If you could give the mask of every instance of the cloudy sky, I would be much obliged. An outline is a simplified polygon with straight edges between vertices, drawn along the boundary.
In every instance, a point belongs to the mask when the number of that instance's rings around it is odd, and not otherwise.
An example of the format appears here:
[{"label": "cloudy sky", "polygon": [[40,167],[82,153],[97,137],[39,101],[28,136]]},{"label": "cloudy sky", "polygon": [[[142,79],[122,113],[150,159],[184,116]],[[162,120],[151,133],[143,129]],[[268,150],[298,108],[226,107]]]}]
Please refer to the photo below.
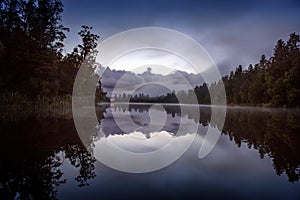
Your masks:
[{"label": "cloudy sky", "polygon": [[251,63],[257,63],[261,54],[266,54],[267,57],[271,56],[276,41],[281,38],[286,40],[291,32],[300,33],[300,1],[296,0],[253,0],[249,1],[243,0],[224,1],[214,0],[209,0],[205,1],[199,0],[91,0],[85,1],[63,0],[65,8],[63,16],[63,24],[71,29],[66,42],[67,49],[70,50],[80,41],[76,34],[79,30],[81,25],[89,25],[94,27],[94,31],[101,36],[100,42],[119,32],[134,28],[152,26],[168,28],[181,32],[191,37],[201,44],[208,52],[220,69],[223,74],[227,73],[241,63],[245,68]]}]

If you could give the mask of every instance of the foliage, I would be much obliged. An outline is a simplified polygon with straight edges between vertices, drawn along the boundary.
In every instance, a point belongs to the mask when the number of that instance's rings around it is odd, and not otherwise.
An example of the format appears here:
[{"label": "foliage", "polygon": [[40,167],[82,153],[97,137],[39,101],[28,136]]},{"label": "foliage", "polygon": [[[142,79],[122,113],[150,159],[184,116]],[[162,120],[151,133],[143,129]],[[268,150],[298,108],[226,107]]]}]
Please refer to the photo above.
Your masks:
[{"label": "foliage", "polygon": [[138,94],[131,96],[124,94],[115,97],[116,101],[146,102],[159,103],[177,103],[179,100],[181,103],[194,104],[193,96],[196,96],[199,104],[211,104],[211,97],[209,91],[214,91],[214,102],[218,103],[218,99],[222,98],[217,96],[218,94],[218,89],[223,84],[225,87],[228,104],[239,105],[269,106],[298,107],[300,106],[300,53],[298,43],[300,42],[299,35],[292,33],[286,44],[283,40],[279,40],[274,50],[274,54],[269,60],[263,54],[258,63],[254,65],[249,65],[248,69],[244,70],[240,64],[235,71],[232,71],[229,76],[224,76],[220,82],[208,84],[204,83],[200,86],[196,86],[194,90],[184,91],[174,92],[156,97],[150,97],[144,94]]},{"label": "foliage", "polygon": [[10,0],[6,1],[0,0],[0,87],[0,93],[18,93],[28,96],[33,99],[39,96],[46,96],[69,95],[72,93],[73,85],[79,67],[83,64],[90,69],[91,77],[96,63],[95,60],[97,53],[96,49],[99,36],[91,32],[93,27],[86,26],[82,26],[82,28],[78,33],[82,40],[82,43],[77,45],[72,52],[63,55],[64,46],[63,42],[66,37],[65,32],[70,31],[62,23],[63,3],[59,0]]},{"label": "foliage", "polygon": [[300,53],[298,43],[300,42],[299,35],[292,33],[286,44],[283,40],[278,40],[277,44],[275,47],[273,56],[268,61],[263,54],[258,64],[253,68],[251,64],[248,69],[242,72],[242,67],[240,66],[233,72],[230,75],[223,78],[227,94],[227,102],[231,104],[265,105],[277,106],[300,107]]}]

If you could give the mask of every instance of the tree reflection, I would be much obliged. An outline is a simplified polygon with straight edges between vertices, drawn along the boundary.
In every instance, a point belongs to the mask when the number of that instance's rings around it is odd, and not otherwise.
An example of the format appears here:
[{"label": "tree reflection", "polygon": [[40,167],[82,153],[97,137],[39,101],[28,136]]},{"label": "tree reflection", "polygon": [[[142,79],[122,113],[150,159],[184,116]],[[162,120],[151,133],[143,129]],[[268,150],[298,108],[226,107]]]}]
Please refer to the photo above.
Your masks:
[{"label": "tree reflection", "polygon": [[299,133],[300,129],[298,123],[300,119],[300,115],[297,111],[289,110],[267,109],[263,110],[259,109],[228,109],[226,120],[223,130],[224,133],[229,136],[230,140],[234,140],[237,145],[241,147],[241,143],[246,143],[248,147],[257,149],[262,159],[266,154],[272,159],[274,168],[278,176],[284,173],[286,173],[290,182],[294,182],[299,181],[300,175],[300,159],[299,155],[300,137]]},{"label": "tree reflection", "polygon": [[67,161],[79,171],[79,175],[73,178],[78,182],[78,187],[88,185],[88,180],[96,176],[94,169],[95,158],[82,144],[76,132],[72,119],[44,119],[28,118],[28,119],[16,122],[0,121],[0,128],[1,135],[0,146],[0,199],[56,199],[58,186],[68,181],[63,176],[63,172],[61,168],[62,163]]},{"label": "tree reflection", "polygon": [[94,171],[95,169],[94,163],[96,160],[89,151],[88,151],[80,145],[76,144],[77,145],[68,145],[68,146],[65,151],[66,153],[66,158],[70,159],[71,164],[77,168],[79,168],[79,170],[80,174],[74,179],[80,184],[77,186],[81,187],[87,185],[89,185],[88,180],[95,177],[96,175]]},{"label": "tree reflection", "polygon": [[[59,186],[69,181],[64,178],[62,167],[62,163],[67,162],[78,170],[78,176],[74,177],[79,187],[85,186],[89,184],[89,180],[96,176],[95,169],[95,159],[91,151],[87,150],[86,145],[92,147],[94,138],[96,133],[91,134],[85,138],[84,145],[78,136],[72,118],[49,118],[37,119],[34,117],[28,117],[24,119],[9,121],[0,120],[0,131],[1,135],[0,146],[0,199],[56,199]],[[222,132],[225,135],[238,146],[245,144],[250,148],[256,148],[261,158],[267,156],[271,158],[275,171],[279,175],[286,174],[290,182],[295,182],[299,181],[300,175],[300,158],[299,154],[300,138],[299,131],[300,133],[300,113],[293,110],[273,109],[251,108],[228,108],[226,119]],[[192,106],[186,109],[181,110],[179,106],[164,105],[163,107],[169,117],[174,119],[187,118],[204,126],[208,125],[218,127],[220,130],[220,125],[211,123],[210,119],[211,115],[211,107],[200,107],[200,120],[197,116]],[[108,109],[118,110],[120,112],[125,112],[129,111],[144,114],[148,112],[151,106],[149,105],[130,105],[128,108],[117,104],[113,107],[105,107]],[[97,111],[99,123],[103,126],[109,122],[114,126],[113,119],[108,118],[108,111],[103,107]],[[160,106],[153,109],[162,109]],[[175,121],[169,120],[170,123]]]},{"label": "tree reflection", "polygon": [[[277,175],[286,174],[290,182],[294,182],[299,181],[300,175],[300,157],[299,155],[300,139],[299,131],[300,133],[300,115],[299,111],[288,109],[248,108],[228,107],[225,123],[221,133],[228,136],[231,141],[234,141],[239,148],[243,143],[247,145],[249,149],[253,148],[258,150],[259,156],[263,159],[266,155],[270,157]],[[211,125],[220,128],[220,124],[211,124],[210,120],[211,114],[211,107],[200,106],[200,119],[197,118],[197,114],[191,105],[188,109],[181,110],[179,105],[162,105],[168,115],[174,118],[175,116],[186,117],[195,121],[203,126]],[[132,111],[143,113],[149,111],[151,105],[140,105],[133,104],[128,107],[122,104],[115,104],[113,109],[121,112]],[[162,109],[160,106],[154,109]]]}]

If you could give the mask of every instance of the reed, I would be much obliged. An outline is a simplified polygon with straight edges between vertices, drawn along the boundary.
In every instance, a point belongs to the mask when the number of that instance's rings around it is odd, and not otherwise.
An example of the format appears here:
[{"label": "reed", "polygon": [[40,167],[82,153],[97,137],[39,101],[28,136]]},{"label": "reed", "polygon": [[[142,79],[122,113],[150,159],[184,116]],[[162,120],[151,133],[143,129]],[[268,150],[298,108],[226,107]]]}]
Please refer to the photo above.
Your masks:
[{"label": "reed", "polygon": [[0,119],[5,120],[14,121],[24,117],[29,117],[27,116],[33,115],[39,118],[47,118],[51,117],[62,118],[72,118],[72,99],[71,95],[53,96],[38,96],[35,98],[30,98],[26,95],[16,92],[10,93],[4,93],[0,95]]}]

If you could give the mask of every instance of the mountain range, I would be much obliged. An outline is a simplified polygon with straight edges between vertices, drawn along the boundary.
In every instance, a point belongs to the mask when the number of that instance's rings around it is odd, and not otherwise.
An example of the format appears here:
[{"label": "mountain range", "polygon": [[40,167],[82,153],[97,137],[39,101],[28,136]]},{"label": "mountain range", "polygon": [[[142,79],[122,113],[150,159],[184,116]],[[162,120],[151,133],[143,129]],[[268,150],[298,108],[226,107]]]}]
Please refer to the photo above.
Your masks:
[{"label": "mountain range", "polygon": [[165,75],[152,73],[150,67],[144,72],[140,74],[136,74],[130,71],[110,69],[109,66],[105,68],[101,66],[97,68],[96,73],[101,76],[101,81],[104,92],[107,92],[107,95],[110,99],[113,95],[128,94],[137,94],[142,93],[151,96],[158,96],[169,92],[176,91],[174,92],[183,91],[187,91],[194,88],[197,85],[201,85],[205,82],[200,74],[195,74],[177,70],[169,74]]}]

